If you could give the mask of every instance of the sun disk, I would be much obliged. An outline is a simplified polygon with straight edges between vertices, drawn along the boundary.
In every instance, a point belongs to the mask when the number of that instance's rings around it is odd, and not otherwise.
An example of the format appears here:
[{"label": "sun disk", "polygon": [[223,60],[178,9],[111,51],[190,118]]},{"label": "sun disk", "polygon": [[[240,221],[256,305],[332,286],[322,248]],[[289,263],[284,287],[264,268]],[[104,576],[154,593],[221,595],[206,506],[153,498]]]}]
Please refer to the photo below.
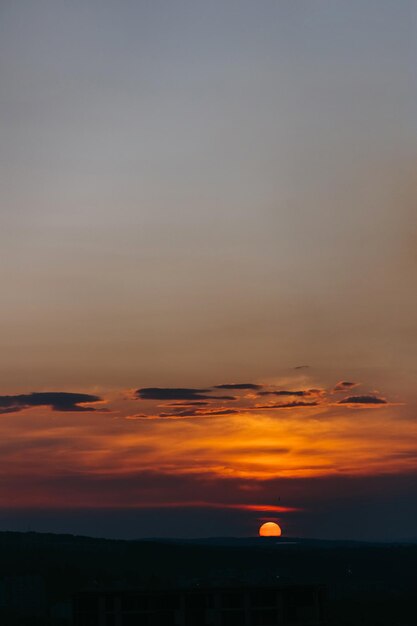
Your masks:
[{"label": "sun disk", "polygon": [[262,524],[259,529],[259,536],[264,537],[277,537],[281,536],[282,532],[282,531],[280,527],[277,523],[273,522],[267,522],[263,524]]}]

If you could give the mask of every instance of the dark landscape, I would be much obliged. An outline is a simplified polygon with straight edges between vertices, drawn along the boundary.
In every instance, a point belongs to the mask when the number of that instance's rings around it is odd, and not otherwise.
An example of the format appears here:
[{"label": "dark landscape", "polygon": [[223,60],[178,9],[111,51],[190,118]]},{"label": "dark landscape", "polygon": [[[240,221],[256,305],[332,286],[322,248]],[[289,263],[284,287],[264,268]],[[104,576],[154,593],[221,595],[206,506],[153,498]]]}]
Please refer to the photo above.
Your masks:
[{"label": "dark landscape", "polygon": [[[72,597],[76,592],[90,590],[117,590],[213,586],[316,584],[324,585],[328,626],[415,626],[417,619],[416,598],[417,544],[378,544],[354,542],[264,538],[226,538],[189,541],[159,540],[119,541],[68,535],[2,532],[0,536],[1,624],[66,626],[72,623]],[[17,593],[11,594],[18,586],[20,590],[20,603]],[[9,606],[13,596],[15,605]]]}]

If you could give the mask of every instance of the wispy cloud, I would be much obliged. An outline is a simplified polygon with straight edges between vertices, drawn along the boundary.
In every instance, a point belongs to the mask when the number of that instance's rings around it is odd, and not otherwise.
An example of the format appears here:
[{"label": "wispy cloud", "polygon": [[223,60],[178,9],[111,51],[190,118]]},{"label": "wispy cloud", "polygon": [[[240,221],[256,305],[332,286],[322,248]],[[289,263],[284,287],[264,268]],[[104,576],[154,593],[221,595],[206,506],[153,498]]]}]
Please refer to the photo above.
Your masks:
[{"label": "wispy cloud", "polygon": [[256,408],[265,410],[266,409],[281,409],[296,408],[315,407],[319,405],[319,402],[315,401],[310,402],[298,401],[292,401],[294,402],[281,403],[277,403],[269,405],[257,405]]},{"label": "wispy cloud", "polygon": [[[291,386],[291,378],[287,378],[280,386],[278,381],[267,384],[246,382],[242,383],[223,383],[208,387],[199,388],[185,387],[172,388],[160,387],[138,388],[135,393],[136,398],[150,403],[143,412],[153,419],[179,419],[229,415],[238,415],[246,412],[261,411],[279,411],[284,409],[301,411],[316,407],[328,408],[335,405],[332,396],[335,391],[339,392],[348,391],[360,384],[350,380],[341,380],[327,388],[321,387],[303,386]],[[369,407],[382,406],[388,404],[387,400],[373,394],[351,395],[339,400],[336,405],[343,405],[347,407]],[[215,395],[218,390],[233,390],[235,395]],[[234,401],[233,409],[223,405],[223,401]],[[260,403],[260,398],[264,399],[264,404]],[[270,398],[271,402],[267,403]]]},{"label": "wispy cloud", "polygon": [[311,395],[311,392],[308,390],[276,390],[270,391],[261,391],[256,395],[263,396],[290,396],[301,397]]},{"label": "wispy cloud", "polygon": [[159,418],[176,418],[203,417],[231,415],[238,414],[240,410],[236,409],[219,408],[210,410],[206,409],[194,409],[182,410],[170,412],[163,412],[159,413]]}]

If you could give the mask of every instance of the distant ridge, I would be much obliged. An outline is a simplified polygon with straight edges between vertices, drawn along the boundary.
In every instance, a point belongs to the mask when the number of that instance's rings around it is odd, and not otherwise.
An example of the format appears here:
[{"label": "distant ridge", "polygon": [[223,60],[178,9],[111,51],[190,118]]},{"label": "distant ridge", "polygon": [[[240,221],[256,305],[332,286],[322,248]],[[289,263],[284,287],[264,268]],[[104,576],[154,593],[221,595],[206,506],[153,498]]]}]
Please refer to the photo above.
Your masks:
[{"label": "distant ridge", "polygon": [[287,537],[208,537],[204,538],[192,538],[188,539],[180,538],[151,538],[150,541],[207,546],[232,547],[244,547],[267,548],[283,546],[291,546],[303,548],[328,548],[377,546],[395,545],[415,542],[403,541],[382,542],[374,541],[342,540],[330,540],[311,538]]},{"label": "distant ridge", "polygon": [[353,540],[288,537],[213,537],[188,538],[168,537],[140,537],[133,539],[118,539],[102,537],[95,537],[66,533],[60,533],[28,531],[7,531],[0,531],[0,545],[6,542],[39,543],[66,543],[70,542],[83,544],[87,543],[96,544],[128,544],[149,543],[205,546],[263,548],[277,547],[281,546],[305,548],[335,548],[352,547],[381,546],[413,544],[417,544],[417,537],[383,542],[379,541],[363,541]]}]

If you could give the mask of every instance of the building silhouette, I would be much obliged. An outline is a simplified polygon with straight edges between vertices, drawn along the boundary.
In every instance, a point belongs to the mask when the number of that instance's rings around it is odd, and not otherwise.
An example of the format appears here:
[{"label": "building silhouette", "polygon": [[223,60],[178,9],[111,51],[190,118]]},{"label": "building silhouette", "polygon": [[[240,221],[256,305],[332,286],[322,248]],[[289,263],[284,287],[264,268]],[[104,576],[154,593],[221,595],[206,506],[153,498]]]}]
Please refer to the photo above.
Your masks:
[{"label": "building silhouette", "polygon": [[79,592],[74,597],[73,609],[75,626],[323,626],[325,622],[324,595],[323,587],[315,585],[283,585],[262,587],[248,586],[212,588],[204,587],[168,589],[128,590],[102,590]]},{"label": "building silhouette", "polygon": [[17,616],[30,616],[45,617],[47,613],[47,601],[44,577],[37,575],[10,575],[0,578],[0,609],[1,613],[8,612]]}]

